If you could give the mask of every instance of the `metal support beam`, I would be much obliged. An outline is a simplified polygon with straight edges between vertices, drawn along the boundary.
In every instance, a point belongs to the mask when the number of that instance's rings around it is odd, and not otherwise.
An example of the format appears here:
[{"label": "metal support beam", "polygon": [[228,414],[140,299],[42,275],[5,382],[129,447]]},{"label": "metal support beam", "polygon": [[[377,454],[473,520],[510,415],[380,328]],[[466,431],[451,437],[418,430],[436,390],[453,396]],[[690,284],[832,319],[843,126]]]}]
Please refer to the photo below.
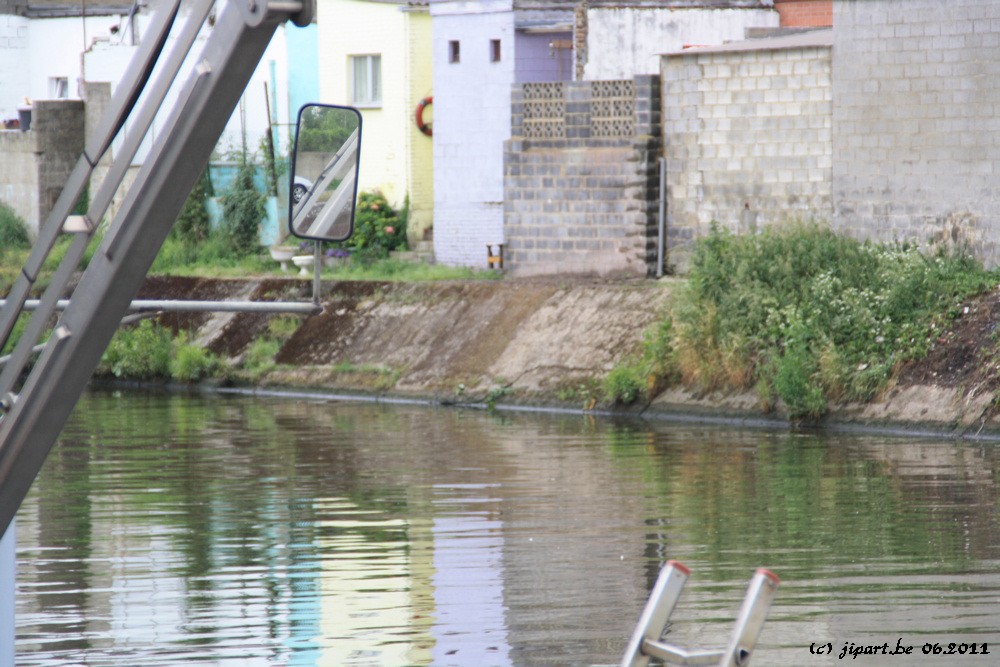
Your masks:
[{"label": "metal support beam", "polygon": [[[294,302],[266,301],[262,302],[246,301],[206,301],[184,300],[132,300],[127,308],[128,312],[230,312],[290,314],[312,315],[321,312],[322,307],[315,303],[305,302]],[[39,300],[25,300],[23,310],[31,311],[39,307]],[[55,310],[63,311],[70,305],[70,300],[65,299],[56,301]],[[0,299],[0,307],[5,303]]]},{"label": "metal support beam", "polygon": [[643,651],[643,643],[647,641],[658,641],[662,635],[685,584],[690,574],[690,570],[679,562],[670,559],[661,570],[656,582],[627,647],[621,663],[621,667],[647,667],[650,656]]},{"label": "metal support beam", "polygon": [[[22,387],[17,400],[0,422],[0,532],[6,530],[101,358],[223,130],[279,23],[289,18],[288,14],[270,11],[266,0],[234,1],[224,4],[198,62],[197,71],[189,76],[166,123],[112,223],[110,231],[84,273],[52,336]],[[301,3],[282,3],[281,11],[304,10]]]},{"label": "metal support beam", "polygon": [[660,640],[690,571],[675,561],[669,561],[662,569],[620,663],[621,667],[646,667],[653,657],[673,665],[733,667],[745,667],[749,665],[756,642],[762,629],[780,581],[778,577],[762,567],[755,573],[738,614],[730,642],[725,650],[686,650]]},{"label": "metal support beam", "polygon": [[737,617],[737,621],[730,641],[723,657],[718,667],[744,667],[749,664],[758,638],[768,615],[770,607],[780,583],[778,576],[766,569],[759,568],[751,581]]}]

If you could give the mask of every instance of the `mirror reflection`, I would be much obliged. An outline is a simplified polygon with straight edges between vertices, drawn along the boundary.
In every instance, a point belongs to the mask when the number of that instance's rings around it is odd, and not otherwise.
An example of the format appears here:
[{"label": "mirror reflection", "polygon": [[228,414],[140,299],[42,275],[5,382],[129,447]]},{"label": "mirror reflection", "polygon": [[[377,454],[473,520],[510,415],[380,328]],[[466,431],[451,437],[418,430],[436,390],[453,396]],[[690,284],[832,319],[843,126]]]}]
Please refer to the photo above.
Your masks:
[{"label": "mirror reflection", "polygon": [[297,128],[290,196],[290,229],[294,235],[301,238],[330,241],[343,241],[350,237],[353,231],[361,137],[361,115],[355,108],[309,104],[300,110]]}]

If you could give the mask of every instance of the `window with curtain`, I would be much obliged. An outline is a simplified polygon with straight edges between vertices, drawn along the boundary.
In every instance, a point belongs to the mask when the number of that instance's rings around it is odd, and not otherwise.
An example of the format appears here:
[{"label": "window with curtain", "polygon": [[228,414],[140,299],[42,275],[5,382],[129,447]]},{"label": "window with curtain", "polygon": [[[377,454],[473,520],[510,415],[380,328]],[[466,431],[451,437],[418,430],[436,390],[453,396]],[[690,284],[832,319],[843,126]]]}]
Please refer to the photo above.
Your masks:
[{"label": "window with curtain", "polygon": [[358,55],[349,57],[351,61],[352,89],[352,103],[357,106],[381,106],[381,55]]}]

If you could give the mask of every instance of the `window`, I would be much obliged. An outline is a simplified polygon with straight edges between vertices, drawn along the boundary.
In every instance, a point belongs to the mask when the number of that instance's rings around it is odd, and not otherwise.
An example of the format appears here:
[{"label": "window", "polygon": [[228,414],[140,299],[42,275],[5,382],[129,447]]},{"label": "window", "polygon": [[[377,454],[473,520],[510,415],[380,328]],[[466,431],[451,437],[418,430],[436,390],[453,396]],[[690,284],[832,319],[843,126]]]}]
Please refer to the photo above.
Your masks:
[{"label": "window", "polygon": [[69,96],[68,81],[68,77],[53,77],[49,79],[49,90],[50,98],[55,99],[67,99]]},{"label": "window", "polygon": [[352,103],[358,106],[381,106],[381,55],[360,55],[350,57],[351,67]]},{"label": "window", "polygon": [[497,39],[492,39],[490,42],[490,58],[491,62],[499,62],[501,59],[501,40]]},{"label": "window", "polygon": [[460,44],[458,40],[449,41],[449,63],[460,63]]}]

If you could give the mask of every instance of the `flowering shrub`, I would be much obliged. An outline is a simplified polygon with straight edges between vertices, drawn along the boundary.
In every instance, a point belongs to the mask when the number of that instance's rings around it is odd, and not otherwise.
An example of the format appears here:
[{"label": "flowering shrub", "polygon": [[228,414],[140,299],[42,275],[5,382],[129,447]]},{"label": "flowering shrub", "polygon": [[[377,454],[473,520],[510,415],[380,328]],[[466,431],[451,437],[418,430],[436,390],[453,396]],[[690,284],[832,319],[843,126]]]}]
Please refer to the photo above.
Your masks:
[{"label": "flowering shrub", "polygon": [[927,353],[936,321],[956,314],[962,299],[995,283],[997,278],[963,252],[927,254],[914,244],[863,244],[813,224],[794,224],[748,236],[736,236],[716,228],[695,246],[687,290],[678,296],[674,310],[673,367],[687,383],[707,389],[727,387],[741,389],[756,385],[764,400],[783,399],[794,419],[814,419],[824,414],[828,401],[872,399],[902,362]]},{"label": "flowering shrub", "polygon": [[[870,399],[887,381],[894,367],[903,361],[926,354],[933,319],[957,307],[963,297],[986,288],[991,276],[965,254],[924,255],[917,246],[902,244],[880,245],[856,242],[818,226],[801,224],[755,236],[735,237],[717,229],[696,249],[691,276],[691,287],[678,311],[679,346],[699,362],[687,373],[708,384],[719,384],[711,369],[712,349],[729,346],[738,348],[752,369],[747,379],[764,384],[787,403],[793,416],[815,418],[825,410],[826,399]],[[695,341],[695,335],[707,334],[703,340]]]},{"label": "flowering shrub", "polygon": [[377,259],[387,257],[390,251],[407,248],[406,233],[406,222],[389,204],[384,196],[379,192],[360,193],[357,206],[355,220],[355,230],[353,236],[342,245],[354,251],[354,255],[363,259]]}]

